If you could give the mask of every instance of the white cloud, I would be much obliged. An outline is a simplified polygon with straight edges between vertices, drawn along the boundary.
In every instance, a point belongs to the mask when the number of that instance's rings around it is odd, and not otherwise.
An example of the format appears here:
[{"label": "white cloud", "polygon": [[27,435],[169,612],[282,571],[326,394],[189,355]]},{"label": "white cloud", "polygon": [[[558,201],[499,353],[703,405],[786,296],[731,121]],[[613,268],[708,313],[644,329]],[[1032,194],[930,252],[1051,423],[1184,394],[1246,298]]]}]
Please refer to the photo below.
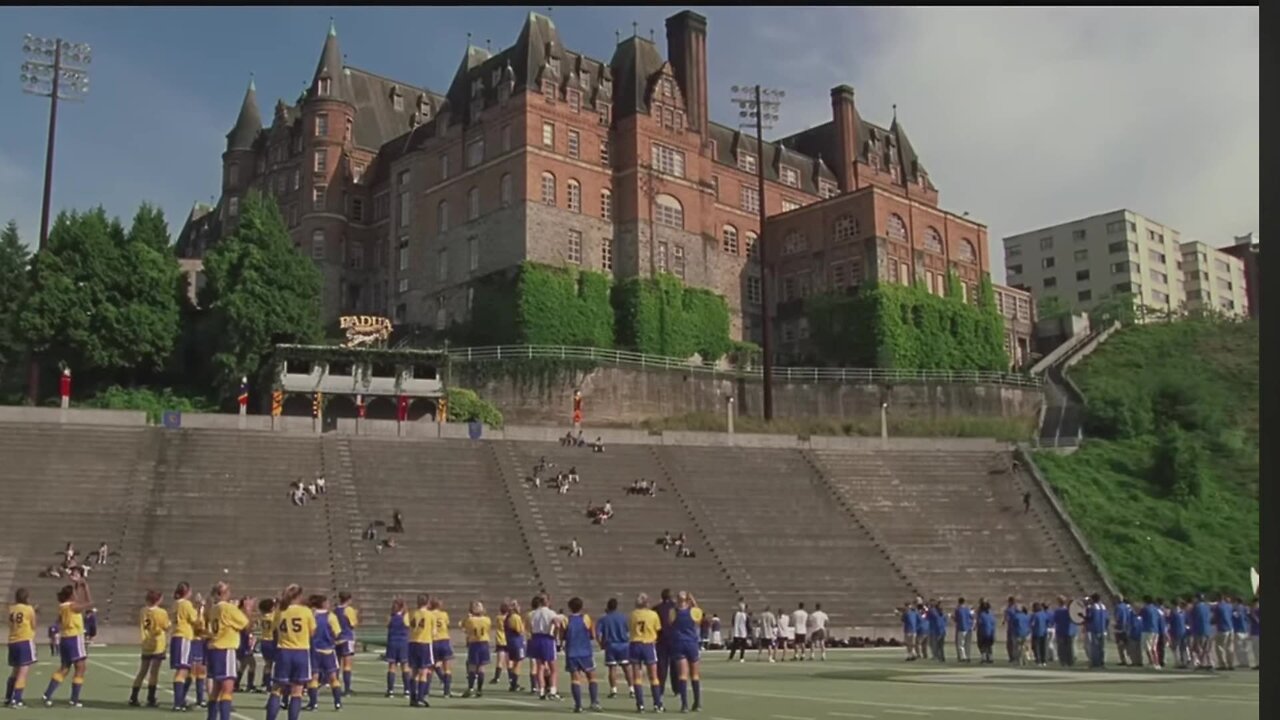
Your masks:
[{"label": "white cloud", "polygon": [[[963,8],[806,10],[770,24],[756,32],[772,46],[762,63],[791,90],[784,113],[788,131],[830,119],[828,88],[845,81],[856,88],[859,111],[872,122],[889,123],[892,104],[938,187],[944,208],[971,213],[989,224],[997,280],[1004,277],[1000,237],[1125,206],[1216,245],[1257,227],[1259,184],[1259,77],[1258,8],[1045,9]],[[809,78],[799,88],[794,77]],[[819,49],[825,62],[814,62]]]}]

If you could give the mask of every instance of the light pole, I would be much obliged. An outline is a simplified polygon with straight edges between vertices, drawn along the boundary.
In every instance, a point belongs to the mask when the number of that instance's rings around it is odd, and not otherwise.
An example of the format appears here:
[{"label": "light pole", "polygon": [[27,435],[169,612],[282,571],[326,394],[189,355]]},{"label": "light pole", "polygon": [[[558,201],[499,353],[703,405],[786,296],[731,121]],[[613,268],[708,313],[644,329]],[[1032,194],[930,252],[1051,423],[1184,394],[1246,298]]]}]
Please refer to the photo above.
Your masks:
[{"label": "light pole", "polygon": [[[50,98],[50,108],[40,231],[36,256],[44,249],[47,243],[51,198],[56,123],[59,100],[82,101],[89,88],[89,77],[87,67],[91,62],[91,47],[84,43],[73,43],[57,38],[43,38],[26,34],[23,43],[23,52],[26,57],[21,68],[22,89],[25,93]],[[33,350],[29,368],[28,398],[31,405],[36,405],[39,399],[39,364]]]},{"label": "light pole", "polygon": [[772,327],[769,304],[769,266],[766,251],[766,220],[764,166],[763,128],[770,127],[779,119],[778,113],[785,91],[763,88],[759,85],[745,86],[734,85],[731,89],[733,93],[732,101],[739,107],[739,128],[755,126],[757,143],[756,164],[758,187],[759,232],[756,242],[756,253],[761,265],[761,282],[763,377],[763,413],[766,421],[772,420],[773,412],[772,381],[773,377]]}]

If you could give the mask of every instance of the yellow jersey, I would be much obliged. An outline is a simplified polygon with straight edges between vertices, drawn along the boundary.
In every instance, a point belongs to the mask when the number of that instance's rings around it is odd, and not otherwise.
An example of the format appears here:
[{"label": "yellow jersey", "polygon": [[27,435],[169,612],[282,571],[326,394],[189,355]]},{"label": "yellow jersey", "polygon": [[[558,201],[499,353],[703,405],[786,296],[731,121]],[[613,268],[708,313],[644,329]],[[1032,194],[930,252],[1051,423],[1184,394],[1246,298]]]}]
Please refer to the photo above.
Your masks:
[{"label": "yellow jersey", "polygon": [[258,634],[260,642],[274,642],[275,632],[275,613],[274,611],[269,614],[258,618]]},{"label": "yellow jersey", "polygon": [[410,615],[410,643],[432,643],[434,638],[434,616],[432,611],[424,608],[419,608]]},{"label": "yellow jersey", "polygon": [[487,645],[489,641],[492,624],[490,618],[483,616],[469,616],[460,623],[465,633],[467,644],[478,643],[483,643]]},{"label": "yellow jersey", "polygon": [[647,608],[637,608],[630,613],[629,620],[629,635],[631,643],[656,644],[659,625],[659,618],[656,612]]},{"label": "yellow jersey", "polygon": [[338,611],[344,615],[353,631],[359,627],[358,613],[355,607],[349,605],[338,607]]},{"label": "yellow jersey", "polygon": [[195,638],[196,629],[199,624],[199,617],[194,605],[190,600],[184,598],[176,601],[172,612],[173,618],[172,626],[173,630],[172,635],[176,638],[191,640]]},{"label": "yellow jersey", "polygon": [[34,609],[30,604],[14,603],[9,606],[8,613],[9,634],[8,643],[14,643],[28,641],[34,639],[36,628],[36,614]]},{"label": "yellow jersey", "polygon": [[142,655],[152,655],[164,653],[167,646],[167,632],[171,626],[168,614],[163,607],[155,606],[143,608],[140,617],[141,650]]},{"label": "yellow jersey", "polygon": [[505,629],[506,614],[498,614],[495,618],[492,624],[492,628],[494,633],[495,645],[500,648],[504,648],[507,643]]},{"label": "yellow jersey", "polygon": [[523,617],[517,613],[510,613],[507,617],[507,621],[504,625],[504,636],[507,630],[506,625],[510,625],[510,631],[514,634],[520,636],[526,635],[526,631]]},{"label": "yellow jersey", "polygon": [[315,617],[312,609],[304,605],[292,605],[276,613],[276,620],[277,648],[283,650],[310,650],[312,637],[316,629]]},{"label": "yellow jersey", "polygon": [[434,625],[433,635],[435,641],[444,641],[449,639],[449,614],[444,610],[433,611]]},{"label": "yellow jersey", "polygon": [[226,601],[220,601],[208,611],[208,628],[210,637],[209,648],[217,650],[232,650],[239,649],[240,643],[240,632],[249,626],[249,620],[245,613],[234,604]]}]

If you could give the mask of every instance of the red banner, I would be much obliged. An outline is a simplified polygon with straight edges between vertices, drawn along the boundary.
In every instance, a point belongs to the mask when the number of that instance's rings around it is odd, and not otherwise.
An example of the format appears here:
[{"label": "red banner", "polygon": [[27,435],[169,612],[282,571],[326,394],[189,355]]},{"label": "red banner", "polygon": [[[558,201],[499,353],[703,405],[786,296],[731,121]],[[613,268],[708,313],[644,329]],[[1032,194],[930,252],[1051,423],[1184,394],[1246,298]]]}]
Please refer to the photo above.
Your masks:
[{"label": "red banner", "polygon": [[398,397],[397,416],[397,420],[404,423],[407,419],[409,406],[409,400],[407,396],[402,395]]},{"label": "red banner", "polygon": [[60,379],[60,397],[65,398],[70,398],[72,383],[70,372],[68,369],[62,375]]}]

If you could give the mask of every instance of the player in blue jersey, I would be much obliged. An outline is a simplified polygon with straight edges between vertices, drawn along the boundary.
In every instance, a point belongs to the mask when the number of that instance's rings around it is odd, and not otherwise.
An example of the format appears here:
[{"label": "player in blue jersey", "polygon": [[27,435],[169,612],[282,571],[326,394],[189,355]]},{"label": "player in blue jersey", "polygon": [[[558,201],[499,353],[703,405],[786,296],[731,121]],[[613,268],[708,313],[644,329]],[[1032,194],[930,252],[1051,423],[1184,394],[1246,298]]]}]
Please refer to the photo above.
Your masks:
[{"label": "player in blue jersey", "polygon": [[675,605],[669,612],[668,632],[672,634],[669,650],[675,662],[678,675],[676,690],[681,699],[681,712],[689,711],[688,690],[691,684],[694,698],[692,710],[697,713],[701,707],[700,659],[698,631],[703,615],[691,593],[682,590],[677,593]]},{"label": "player in blue jersey", "polygon": [[[241,692],[244,675],[248,673],[248,684],[244,687],[244,691],[252,693],[259,691],[256,686],[257,668],[256,656],[258,639],[252,623],[240,631],[239,646],[236,653],[237,667],[237,675],[234,686],[235,692]],[[236,607],[247,617],[253,613],[252,598],[245,598],[239,600]]]},{"label": "player in blue jersey", "polygon": [[572,597],[567,604],[571,614],[566,619],[564,629],[564,647],[566,659],[566,671],[570,674],[572,695],[574,702],[574,713],[582,713],[582,684],[585,680],[589,687],[590,710],[601,711],[594,661],[593,630],[591,618],[583,612],[583,601],[577,597]]},{"label": "player in blue jersey", "polygon": [[386,697],[393,698],[397,669],[401,674],[405,697],[409,696],[412,679],[409,667],[409,627],[406,615],[406,605],[402,599],[397,598],[393,600],[387,625],[385,659],[387,663],[387,684]]},{"label": "player in blue jersey", "polygon": [[[629,663],[629,637],[626,617],[618,609],[618,602],[616,598],[609,598],[606,607],[606,613],[597,624],[597,639],[603,651],[610,685],[609,699],[616,697],[618,690],[618,677],[620,674],[623,680],[627,681],[627,667]],[[629,688],[629,695],[633,692]]]},{"label": "player in blue jersey", "polygon": [[308,685],[309,704],[306,709],[315,710],[318,704],[319,685],[324,684],[329,686],[333,695],[335,711],[342,709],[342,687],[340,681],[336,648],[341,630],[338,620],[330,609],[328,598],[319,594],[310,596],[308,604],[314,612],[316,629],[312,639],[312,677]]},{"label": "player in blue jersey", "polygon": [[258,620],[257,646],[262,658],[262,685],[257,692],[269,692],[271,688],[271,677],[275,656],[276,643],[274,618],[276,602],[272,597],[258,601]]},{"label": "player in blue jersey", "polygon": [[978,648],[982,664],[993,664],[993,651],[997,622],[990,605],[985,599],[980,599],[976,623]]},{"label": "player in blue jersey", "polygon": [[913,661],[917,659],[917,648],[916,635],[919,624],[919,616],[913,604],[908,601],[899,613],[902,621],[903,637],[903,642],[906,652],[906,661]]},{"label": "player in blue jersey", "polygon": [[358,612],[352,604],[352,593],[343,591],[338,594],[339,603],[334,612],[341,628],[336,649],[340,665],[344,695],[354,695],[352,684],[355,650],[355,630],[359,625]]}]

